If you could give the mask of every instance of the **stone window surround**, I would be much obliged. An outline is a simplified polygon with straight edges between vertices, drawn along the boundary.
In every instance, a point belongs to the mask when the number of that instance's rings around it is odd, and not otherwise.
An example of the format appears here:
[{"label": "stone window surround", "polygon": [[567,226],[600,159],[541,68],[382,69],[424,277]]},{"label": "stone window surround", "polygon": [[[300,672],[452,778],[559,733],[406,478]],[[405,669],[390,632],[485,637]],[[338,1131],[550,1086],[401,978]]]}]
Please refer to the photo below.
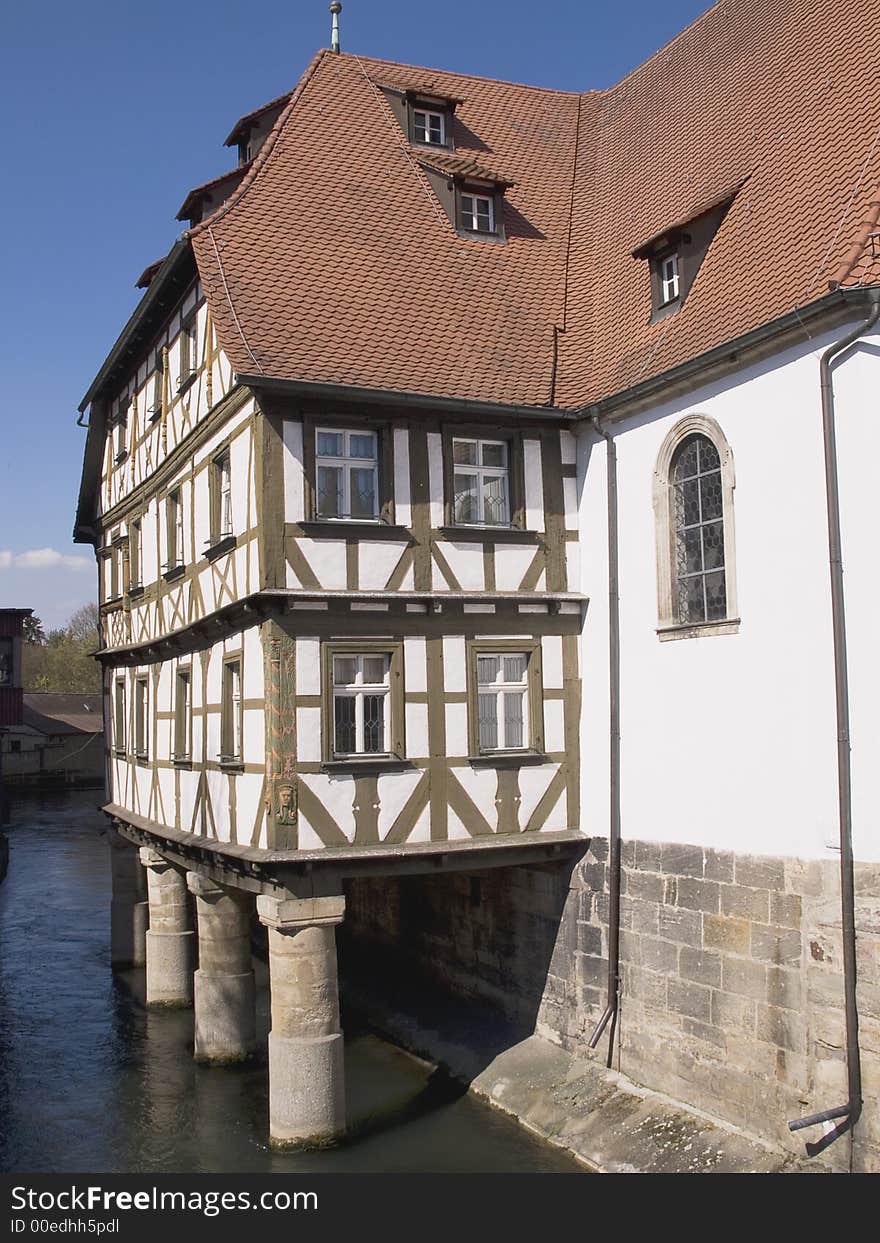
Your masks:
[{"label": "stone window surround", "polygon": [[[698,413],[692,413],[679,420],[667,434],[659,451],[653,477],[653,501],[655,521],[658,610],[657,634],[661,641],[738,633],[740,625],[736,589],[734,510],[735,471],[732,450],[719,424],[711,417]],[[695,434],[703,435],[711,441],[718,452],[721,465],[725,574],[727,616],[723,619],[697,623],[678,622],[674,606],[675,594],[675,534],[670,501],[670,471],[675,452],[686,438]]]}]

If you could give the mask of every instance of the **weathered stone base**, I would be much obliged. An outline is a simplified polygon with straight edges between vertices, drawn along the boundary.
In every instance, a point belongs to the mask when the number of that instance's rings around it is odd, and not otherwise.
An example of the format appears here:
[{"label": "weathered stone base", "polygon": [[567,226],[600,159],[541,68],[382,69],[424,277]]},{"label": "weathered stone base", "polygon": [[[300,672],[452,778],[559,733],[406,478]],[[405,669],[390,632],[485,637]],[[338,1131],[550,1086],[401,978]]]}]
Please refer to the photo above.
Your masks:
[{"label": "weathered stone base", "polygon": [[194,1056],[200,1063],[227,1064],[246,1060],[252,1053],[256,1044],[255,1023],[255,988],[253,971],[235,975],[213,975],[198,969],[194,974]]},{"label": "weathered stone base", "polygon": [[146,998],[148,1007],[190,1008],[193,1000],[193,962],[195,950],[193,931],[164,933],[147,930],[146,935]]},{"label": "weathered stone base", "polygon": [[345,1132],[345,1103],[342,1034],[307,1038],[280,1036],[270,1031],[268,1039],[270,1141],[273,1147],[313,1147],[326,1146],[337,1141]]},{"label": "weathered stone base", "polygon": [[[790,1134],[788,1120],[843,1104],[846,1098],[838,863],[744,856],[683,845],[625,842],[621,920],[622,997],[614,1067],[635,1082],[718,1117],[793,1155],[802,1156],[804,1140],[822,1132]],[[479,874],[352,883],[348,893],[347,953],[381,944],[385,970],[393,958],[457,995],[490,1004],[524,1036],[533,1030],[580,1056],[605,1057],[607,1033],[593,1056],[586,1045],[604,1005],[607,964],[607,842],[596,838],[578,865],[523,867]],[[852,1143],[847,1136],[814,1160],[835,1169],[880,1170],[880,865],[856,865],[860,1027],[865,1106]]]}]

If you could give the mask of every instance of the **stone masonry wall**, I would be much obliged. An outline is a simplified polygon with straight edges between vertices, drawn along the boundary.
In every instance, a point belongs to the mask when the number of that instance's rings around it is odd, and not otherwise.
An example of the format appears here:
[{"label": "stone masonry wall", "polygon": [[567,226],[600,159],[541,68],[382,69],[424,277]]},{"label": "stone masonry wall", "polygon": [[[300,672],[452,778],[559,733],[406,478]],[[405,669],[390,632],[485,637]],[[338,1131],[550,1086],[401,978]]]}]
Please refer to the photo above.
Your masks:
[{"label": "stone masonry wall", "polygon": [[[624,842],[621,911],[622,995],[614,1066],[635,1081],[722,1118],[785,1149],[802,1154],[804,1138],[818,1138],[821,1131],[791,1135],[787,1120],[842,1104],[846,1098],[838,863],[746,856],[683,845]],[[577,865],[522,867],[475,874],[358,882],[348,892],[347,944],[385,948],[381,958],[422,979],[493,1007],[516,1029],[538,1032],[581,1053],[604,1006],[607,965],[607,842],[596,838]],[[865,1106],[852,1149],[853,1169],[880,1171],[880,865],[859,864],[856,872],[860,1031]],[[845,1137],[816,1160],[841,1170],[850,1164],[850,1141]],[[606,1056],[607,1033],[595,1055]]]}]

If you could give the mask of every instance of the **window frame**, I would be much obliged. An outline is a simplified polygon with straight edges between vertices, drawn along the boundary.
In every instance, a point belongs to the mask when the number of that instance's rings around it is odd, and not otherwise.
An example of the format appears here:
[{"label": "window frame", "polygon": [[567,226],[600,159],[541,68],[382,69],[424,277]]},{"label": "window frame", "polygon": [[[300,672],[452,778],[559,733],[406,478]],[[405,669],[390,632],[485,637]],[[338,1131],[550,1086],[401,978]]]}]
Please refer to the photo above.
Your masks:
[{"label": "window frame", "polygon": [[165,373],[166,365],[166,360],[163,346],[158,348],[154,351],[152,371],[152,401],[147,410],[151,422],[157,420],[161,415],[163,407]]},{"label": "window frame", "polygon": [[[433,148],[448,148],[449,119],[447,110],[437,106],[431,106],[415,101],[410,106],[411,128],[411,142],[415,145]],[[440,120],[440,138],[436,142],[429,138],[419,138],[416,134],[417,124],[416,117],[420,114],[426,117],[425,134],[430,133],[430,118],[435,117]]]},{"label": "window frame", "polygon": [[[244,764],[244,672],[243,651],[240,649],[234,652],[224,652],[222,667],[220,749],[219,762],[223,769],[242,769]],[[238,683],[237,712],[233,690],[232,673],[237,670]]]},{"label": "window frame", "polygon": [[[209,471],[210,529],[209,550],[234,538],[234,520],[232,499],[231,447],[229,442],[211,456]],[[225,530],[222,525],[223,517],[223,501],[225,490],[223,485],[225,463],[225,476],[228,482],[229,510],[229,529]]]},{"label": "window frame", "polygon": [[[488,190],[478,189],[462,185],[459,190],[458,201],[459,228],[466,233],[480,237],[498,236],[496,195]],[[478,220],[480,214],[476,209],[477,202],[485,202],[488,206],[488,219],[489,227],[485,229],[475,227],[473,223],[466,223],[466,219]],[[470,199],[474,205],[473,210],[466,214],[464,203],[464,199]]]},{"label": "window frame", "polygon": [[[322,693],[321,698],[322,752],[325,765],[350,765],[391,764],[405,760],[403,649],[402,641],[387,641],[364,639],[354,639],[348,641],[338,640],[322,643]],[[368,657],[382,655],[388,657],[388,680],[386,734],[390,750],[381,752],[356,752],[341,754],[335,752],[335,699],[333,677],[334,658],[347,656]]]},{"label": "window frame", "polygon": [[128,421],[128,398],[123,398],[118,401],[112,421],[114,446],[113,450],[114,462],[118,465],[125,461],[128,454],[127,429]]},{"label": "window frame", "polygon": [[[406,134],[410,143],[421,150],[450,150],[454,149],[453,134],[453,121],[454,107],[441,99],[431,99],[427,96],[407,93],[405,100],[406,114]],[[440,116],[442,120],[442,132],[443,138],[441,143],[434,143],[417,138],[415,131],[415,112],[421,112]],[[392,99],[392,107],[396,107]]]},{"label": "window frame", "polygon": [[[316,521],[332,523],[348,522],[374,524],[381,522],[382,500],[380,483],[381,473],[381,448],[379,431],[371,427],[349,427],[315,422],[312,430],[314,465],[314,513]],[[318,473],[324,463],[330,463],[343,471],[343,507],[347,498],[349,512],[336,516],[319,513],[319,502]],[[374,514],[370,517],[351,515],[351,471],[358,462],[369,463],[374,472]],[[346,454],[349,444],[349,438],[353,435],[369,435],[375,438],[375,456],[370,459],[359,459]],[[342,455],[319,454],[318,439],[321,434],[330,435],[341,435],[344,439]]]},{"label": "window frame", "polygon": [[[446,528],[477,533],[497,531],[526,530],[526,521],[523,436],[517,429],[506,434],[487,434],[488,428],[484,426],[447,424],[443,430],[444,522]],[[455,440],[475,440],[480,442],[503,443],[507,446],[507,502],[508,520],[506,524],[470,523],[460,523],[455,516],[454,477],[455,473],[454,444]]]},{"label": "window frame", "polygon": [[[469,758],[472,762],[489,763],[517,757],[526,758],[545,755],[545,737],[543,707],[543,686],[542,647],[540,638],[526,639],[470,639],[466,641],[467,675],[467,701]],[[528,728],[524,746],[519,748],[505,748],[481,749],[479,734],[479,711],[477,663],[478,657],[486,655],[527,655],[526,681],[526,699],[528,707]]]},{"label": "window frame", "polygon": [[[178,664],[175,673],[174,685],[175,689],[174,706],[174,732],[172,754],[172,760],[175,765],[184,765],[192,763],[192,691],[193,687],[192,664]],[[181,686],[185,682],[187,689],[185,698],[181,700]]]},{"label": "window frame", "polygon": [[182,483],[170,488],[165,497],[165,540],[166,562],[163,572],[166,576],[184,568],[185,564],[185,528]]},{"label": "window frame", "polygon": [[194,307],[191,311],[181,317],[180,330],[178,336],[179,347],[178,356],[179,363],[178,384],[178,392],[182,391],[194,378],[198,371],[198,307]]},{"label": "window frame", "polygon": [[128,531],[128,551],[129,573],[127,589],[128,594],[136,594],[143,590],[143,515],[139,515],[130,519]]},{"label": "window frame", "polygon": [[136,675],[134,682],[134,731],[133,746],[135,759],[139,762],[146,762],[149,758],[149,675]]},{"label": "window frame", "polygon": [[[394,486],[393,428],[387,421],[356,418],[344,413],[338,416],[330,410],[325,417],[318,417],[313,414],[304,415],[302,419],[304,498],[304,521],[319,524],[329,530],[347,525],[366,528],[395,525]],[[317,509],[317,434],[319,430],[331,431],[336,430],[369,432],[377,436],[378,483],[377,488],[378,514],[375,519],[343,518],[338,519],[319,517]]]},{"label": "window frame", "polygon": [[113,752],[118,757],[125,757],[127,750],[126,681],[125,676],[114,678],[113,721]]},{"label": "window frame", "polygon": [[[653,501],[655,517],[657,587],[657,633],[660,640],[695,637],[704,635],[737,633],[740,625],[736,579],[734,492],[735,488],[735,471],[732,451],[718,423],[709,416],[693,413],[678,421],[667,434],[659,451],[653,479]],[[677,610],[676,540],[677,534],[671,500],[672,466],[677,450],[686,439],[695,434],[704,436],[712,442],[718,454],[721,468],[722,508],[726,610],[726,617],[700,622],[680,622]]]}]

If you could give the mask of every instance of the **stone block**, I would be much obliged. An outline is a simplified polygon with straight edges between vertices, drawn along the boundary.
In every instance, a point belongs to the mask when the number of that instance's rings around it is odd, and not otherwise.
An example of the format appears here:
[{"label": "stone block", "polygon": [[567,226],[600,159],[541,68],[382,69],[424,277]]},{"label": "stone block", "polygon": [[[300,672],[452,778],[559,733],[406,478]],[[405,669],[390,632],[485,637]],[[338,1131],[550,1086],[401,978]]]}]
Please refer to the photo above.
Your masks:
[{"label": "stone block", "polygon": [[795,1010],[799,1010],[803,1003],[803,986],[802,975],[800,971],[770,965],[767,970],[767,1001],[769,1005]]},{"label": "stone block", "polygon": [[802,947],[801,936],[798,931],[791,929],[783,929],[753,924],[751,931],[751,954],[755,959],[778,965],[793,965],[800,962]]},{"label": "stone block", "polygon": [[720,991],[713,991],[712,998],[711,1020],[713,1025],[727,1031],[735,1029],[748,1034],[754,1033],[756,1024],[756,1001],[750,998]]},{"label": "stone block", "polygon": [[609,847],[608,839],[601,837],[593,837],[590,842],[589,852],[587,857],[600,862],[604,862],[608,859]]},{"label": "stone block", "polygon": [[721,885],[720,890],[720,906],[721,914],[767,924],[769,919],[769,890],[742,887],[738,885]]},{"label": "stone block", "polygon": [[657,1010],[665,1010],[667,1006],[667,985],[671,982],[662,974],[629,964],[625,964],[622,973],[624,995],[640,1002],[646,1007]]},{"label": "stone block", "polygon": [[595,956],[602,956],[603,946],[602,930],[597,926],[591,924],[579,922],[577,926],[577,947],[582,953]]},{"label": "stone block", "polygon": [[680,950],[679,965],[679,973],[682,978],[713,987],[718,988],[721,983],[721,956],[717,953],[707,950],[698,950],[692,947],[685,946]]},{"label": "stone block", "polygon": [[737,954],[748,954],[750,945],[750,924],[745,920],[705,914],[703,921],[703,942],[706,947],[722,950]]},{"label": "stone block", "polygon": [[622,924],[625,915],[627,928],[640,933],[658,934],[660,904],[627,897],[621,897],[621,908]]},{"label": "stone block", "polygon": [[698,912],[661,906],[659,910],[659,934],[662,939],[698,947],[702,945],[702,926],[703,916]]},{"label": "stone block", "polygon": [[800,930],[802,923],[802,898],[798,895],[775,891],[770,893],[770,923],[777,926]]},{"label": "stone block", "polygon": [[672,1011],[705,1022],[711,1022],[711,989],[698,984],[673,978],[668,981],[667,998],[667,1008]]},{"label": "stone block", "polygon": [[724,1031],[711,1023],[705,1023],[685,1016],[682,1021],[682,1029],[688,1035],[723,1052],[726,1048],[726,1037]]},{"label": "stone block", "polygon": [[719,910],[719,886],[717,882],[693,879],[686,877],[679,877],[676,882],[677,888],[676,905],[683,908],[713,914],[717,914]]},{"label": "stone block", "polygon": [[605,959],[579,953],[576,957],[576,976],[578,984],[590,987],[598,987],[604,985],[607,975],[608,965]]},{"label": "stone block", "polygon": [[727,883],[734,882],[734,856],[732,852],[706,849],[704,853],[704,878]]},{"label": "stone block", "polygon": [[635,866],[638,870],[659,873],[662,869],[662,844],[660,843],[637,840],[635,844]]},{"label": "stone block", "polygon": [[758,1038],[781,1048],[797,1053],[804,1053],[806,1049],[806,1027],[802,1016],[789,1010],[759,1004],[757,1008],[756,1023],[756,1034]]},{"label": "stone block", "polygon": [[860,1014],[866,1018],[880,1019],[880,989],[877,985],[866,982],[858,982],[858,1005]]},{"label": "stone block", "polygon": [[736,855],[735,860],[735,881],[737,885],[758,889],[785,889],[785,860],[781,858]]},{"label": "stone block", "polygon": [[603,891],[606,887],[606,864],[597,862],[584,862],[578,867],[583,886],[592,891]]},{"label": "stone block", "polygon": [[699,879],[703,877],[703,864],[704,856],[702,847],[672,843],[663,843],[661,853],[661,863],[663,873]]},{"label": "stone block", "polygon": [[860,861],[855,863],[854,876],[857,899],[866,898],[880,898],[880,862],[872,861]]},{"label": "stone block", "polygon": [[664,882],[663,877],[657,874],[647,872],[629,871],[627,875],[626,892],[629,897],[651,902],[659,903],[664,900]]},{"label": "stone block", "polygon": [[676,973],[678,964],[679,945],[673,942],[647,936],[642,936],[641,941],[641,965],[651,970],[666,973]]},{"label": "stone block", "polygon": [[787,892],[810,897],[821,897],[824,892],[824,877],[822,865],[819,861],[793,858],[787,858],[784,862],[785,884],[784,888]]},{"label": "stone block", "polygon": [[807,940],[808,965],[817,964],[834,971],[840,970],[842,963],[842,936],[839,928],[830,927],[826,925],[819,925]]},{"label": "stone block", "polygon": [[622,961],[632,964],[639,964],[641,961],[641,937],[637,933],[626,930],[621,930],[620,937],[620,957]]},{"label": "stone block", "polygon": [[725,992],[747,997],[763,1002],[766,996],[767,980],[767,968],[762,964],[752,962],[748,960],[730,957],[725,955],[722,959],[722,988]]},{"label": "stone block", "polygon": [[844,1006],[844,991],[843,978],[841,974],[814,970],[807,970],[807,996],[809,1004],[819,1007],[842,1010]]}]

